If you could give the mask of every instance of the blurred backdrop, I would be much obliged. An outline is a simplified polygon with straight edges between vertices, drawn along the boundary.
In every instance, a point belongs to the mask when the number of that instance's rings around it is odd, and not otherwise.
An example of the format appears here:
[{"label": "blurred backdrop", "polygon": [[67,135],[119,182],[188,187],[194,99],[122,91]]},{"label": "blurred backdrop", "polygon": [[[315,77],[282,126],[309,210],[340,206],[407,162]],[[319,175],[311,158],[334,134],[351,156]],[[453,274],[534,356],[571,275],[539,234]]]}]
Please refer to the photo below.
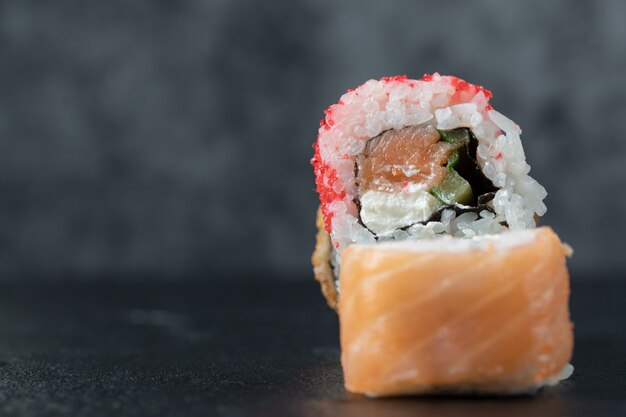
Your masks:
[{"label": "blurred backdrop", "polygon": [[626,136],[621,136],[626,115],[626,3],[622,1],[393,1],[169,1],[0,1],[0,280],[37,279],[136,279],[147,276],[157,279],[210,278],[234,276],[253,279],[270,274],[297,279],[310,279],[309,255],[314,243],[314,218],[317,202],[309,160],[322,111],[348,88],[385,75],[405,74],[416,78],[429,71],[456,75],[493,90],[495,107],[522,125],[526,153],[534,176],[548,191],[546,223],[551,224],[577,251],[571,263],[575,276],[601,267],[616,274],[626,270],[623,236],[626,232]]}]

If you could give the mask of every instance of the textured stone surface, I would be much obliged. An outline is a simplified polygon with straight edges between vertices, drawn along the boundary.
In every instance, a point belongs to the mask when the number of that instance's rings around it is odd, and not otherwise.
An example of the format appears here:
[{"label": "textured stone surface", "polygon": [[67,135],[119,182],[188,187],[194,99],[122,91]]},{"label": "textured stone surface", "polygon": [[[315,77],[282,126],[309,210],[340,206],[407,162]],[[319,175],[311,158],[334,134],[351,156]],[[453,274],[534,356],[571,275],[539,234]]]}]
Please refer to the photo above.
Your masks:
[{"label": "textured stone surface", "polygon": [[121,284],[0,285],[0,413],[4,416],[265,416],[522,416],[620,416],[626,413],[625,335],[618,319],[626,314],[622,297],[626,285],[601,279],[576,279],[573,286],[572,309],[576,340],[573,362],[576,369],[572,378],[556,388],[545,390],[535,397],[495,398],[419,398],[372,400],[343,391],[336,314],[327,307],[314,281],[274,280],[266,276],[254,283],[235,282],[223,276],[209,282]]},{"label": "textured stone surface", "polygon": [[494,91],[494,106],[523,126],[523,139],[534,176],[549,190],[546,220],[577,250],[571,266],[576,270],[592,270],[601,256],[606,269],[625,270],[621,239],[626,230],[625,213],[626,143],[620,134],[626,113],[626,27],[623,23],[626,3],[617,0],[600,2],[538,1],[347,2],[319,1],[127,1],[85,2],[65,0],[56,2],[10,1],[0,3],[0,280],[39,276],[54,277],[71,275],[93,278],[111,272],[133,277],[148,273],[174,279],[180,274],[203,274],[228,268],[246,272],[257,268],[300,276],[309,269],[309,254],[313,244],[316,199],[309,161],[321,111],[346,89],[373,77],[404,73],[417,77],[432,71],[457,75]]}]

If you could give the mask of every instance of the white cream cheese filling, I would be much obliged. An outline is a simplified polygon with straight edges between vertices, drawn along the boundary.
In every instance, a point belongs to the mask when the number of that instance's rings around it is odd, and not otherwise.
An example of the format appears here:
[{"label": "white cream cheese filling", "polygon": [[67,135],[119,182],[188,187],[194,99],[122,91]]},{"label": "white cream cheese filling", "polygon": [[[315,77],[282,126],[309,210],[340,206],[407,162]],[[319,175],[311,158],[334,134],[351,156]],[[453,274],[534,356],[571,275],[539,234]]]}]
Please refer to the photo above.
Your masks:
[{"label": "white cream cheese filling", "polygon": [[428,219],[436,210],[440,205],[439,201],[425,190],[424,186],[417,187],[408,187],[402,192],[391,193],[371,190],[362,195],[360,199],[361,208],[360,213],[362,221],[367,228],[376,234],[380,236],[392,233],[397,229],[417,223]]}]

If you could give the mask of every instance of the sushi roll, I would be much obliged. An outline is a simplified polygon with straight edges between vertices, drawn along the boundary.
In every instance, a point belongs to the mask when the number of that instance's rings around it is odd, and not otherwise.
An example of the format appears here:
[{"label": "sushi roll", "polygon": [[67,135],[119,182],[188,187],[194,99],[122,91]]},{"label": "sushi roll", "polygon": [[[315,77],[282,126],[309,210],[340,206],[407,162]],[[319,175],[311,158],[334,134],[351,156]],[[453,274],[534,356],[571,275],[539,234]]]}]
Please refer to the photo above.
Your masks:
[{"label": "sushi roll", "polygon": [[541,227],[465,239],[451,237],[415,242],[388,242],[377,245],[353,244],[343,252],[340,284],[342,297],[339,309],[342,361],[346,388],[352,392],[375,396],[438,393],[515,394],[532,392],[546,385],[552,385],[569,376],[573,368],[568,363],[572,355],[573,337],[568,308],[569,278],[564,257],[569,251],[550,228]]},{"label": "sushi roll", "polygon": [[520,138],[521,131],[518,125],[494,109],[489,102],[492,94],[489,90],[452,76],[442,76],[435,73],[416,80],[401,76],[370,80],[356,89],[351,89],[325,111],[314,147],[315,153],[312,161],[320,204],[317,243],[312,258],[315,275],[330,306],[336,309],[340,301],[339,280],[343,250],[355,243],[376,244],[392,241],[414,241],[446,235],[468,237],[534,228],[538,217],[546,212],[544,188],[528,175],[530,168],[526,161]]},{"label": "sushi roll", "polygon": [[329,107],[320,125],[313,164],[320,201],[316,247],[312,257],[314,272],[329,305],[338,311],[345,386],[349,391],[374,396],[446,393],[514,394],[531,392],[569,377],[572,372],[573,333],[568,310],[569,278],[565,258],[573,253],[549,227],[535,227],[539,217],[546,212],[544,188],[529,176],[518,125],[490,106],[491,91],[455,77],[432,74],[415,81],[402,76],[371,80],[342,96],[338,103]]}]

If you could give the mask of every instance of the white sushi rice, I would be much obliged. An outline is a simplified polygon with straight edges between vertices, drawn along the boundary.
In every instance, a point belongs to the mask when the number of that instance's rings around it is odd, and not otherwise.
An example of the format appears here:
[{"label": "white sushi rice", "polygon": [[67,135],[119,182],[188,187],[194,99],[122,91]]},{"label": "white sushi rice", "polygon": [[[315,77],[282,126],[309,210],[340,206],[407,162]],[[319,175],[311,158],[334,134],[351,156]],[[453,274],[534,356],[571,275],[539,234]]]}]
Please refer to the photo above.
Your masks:
[{"label": "white sushi rice", "polygon": [[454,252],[481,251],[493,249],[500,250],[508,250],[532,242],[537,236],[537,229],[527,229],[523,230],[509,231],[498,234],[488,234],[470,236],[466,239],[460,239],[447,235],[441,236],[435,239],[424,239],[416,241],[406,239],[402,240],[396,240],[380,243],[377,247],[384,250],[390,250],[394,251],[401,250],[413,252]]},{"label": "white sushi rice", "polygon": [[331,186],[338,194],[345,190],[345,196],[329,204],[326,211],[332,214],[331,238],[336,249],[335,265],[339,265],[341,250],[353,243],[377,243],[376,236],[358,222],[358,209],[354,201],[357,196],[357,187],[354,175],[355,157],[364,151],[367,141],[387,130],[419,125],[428,125],[445,130],[468,127],[478,140],[477,161],[486,177],[499,189],[488,204],[493,211],[485,210],[479,214],[465,213],[458,216],[451,210],[444,211],[440,221],[413,225],[405,231],[401,229],[379,237],[378,241],[397,240],[416,240],[435,237],[443,234],[464,237],[500,233],[507,230],[520,230],[535,227],[535,214],[541,216],[547,211],[543,201],[547,194],[544,188],[528,175],[530,168],[526,161],[520,137],[521,131],[518,125],[489,106],[488,99],[480,88],[473,95],[465,91],[455,96],[454,78],[433,74],[431,81],[404,80],[368,81],[360,87],[343,95],[339,104],[331,106],[331,111],[326,118],[327,127],[320,127],[318,143],[321,159],[337,172],[338,180]]}]

